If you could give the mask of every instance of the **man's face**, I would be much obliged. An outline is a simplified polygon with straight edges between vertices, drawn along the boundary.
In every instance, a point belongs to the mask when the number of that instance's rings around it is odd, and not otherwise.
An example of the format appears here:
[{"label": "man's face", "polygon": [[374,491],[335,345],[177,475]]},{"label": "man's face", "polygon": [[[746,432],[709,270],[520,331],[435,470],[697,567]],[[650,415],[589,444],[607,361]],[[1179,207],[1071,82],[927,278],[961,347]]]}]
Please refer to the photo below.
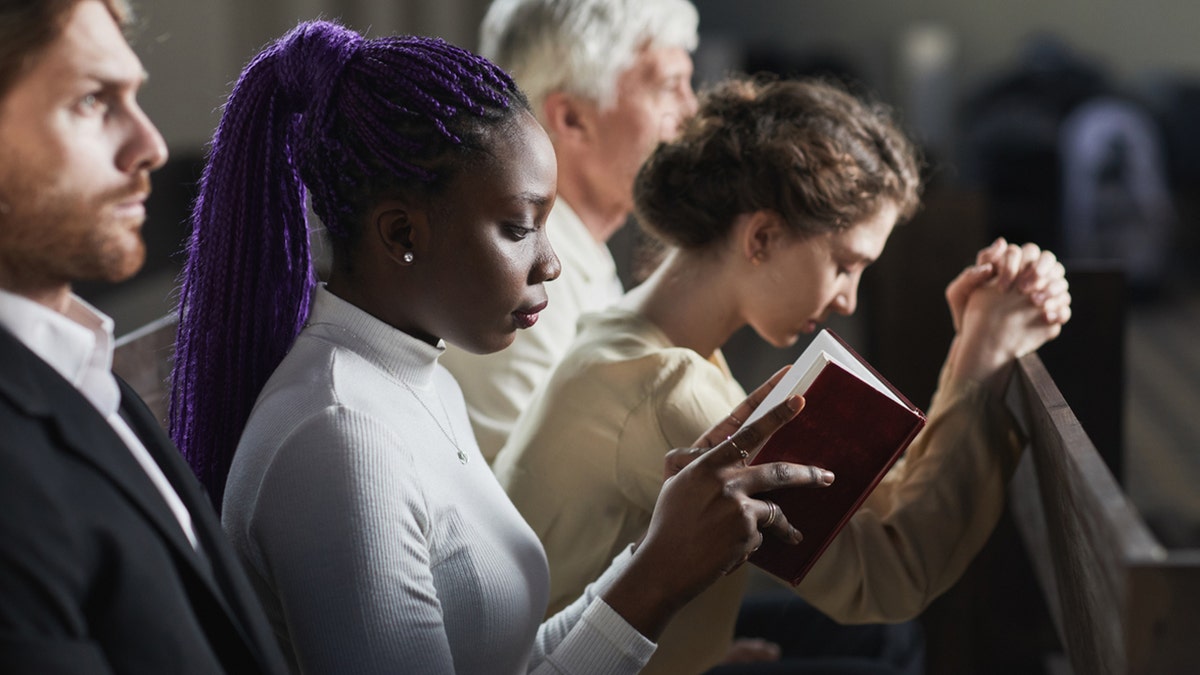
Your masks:
[{"label": "man's face", "polygon": [[0,287],[51,304],[62,301],[71,281],[122,281],[138,271],[146,255],[140,232],[145,216],[144,202],[150,190],[149,173],[164,163],[167,153],[162,137],[136,103],[136,94],[145,77],[142,67],[104,5],[96,0],[80,0],[68,13],[61,34],[36,55],[36,61],[0,100]]},{"label": "man's face", "polygon": [[643,48],[633,63],[618,76],[615,106],[597,112],[594,156],[588,164],[593,189],[608,202],[621,205],[625,211],[633,211],[632,187],[638,170],[660,141],[674,139],[683,121],[695,113],[698,104],[691,86],[693,64],[686,49],[671,47],[667,48]]}]

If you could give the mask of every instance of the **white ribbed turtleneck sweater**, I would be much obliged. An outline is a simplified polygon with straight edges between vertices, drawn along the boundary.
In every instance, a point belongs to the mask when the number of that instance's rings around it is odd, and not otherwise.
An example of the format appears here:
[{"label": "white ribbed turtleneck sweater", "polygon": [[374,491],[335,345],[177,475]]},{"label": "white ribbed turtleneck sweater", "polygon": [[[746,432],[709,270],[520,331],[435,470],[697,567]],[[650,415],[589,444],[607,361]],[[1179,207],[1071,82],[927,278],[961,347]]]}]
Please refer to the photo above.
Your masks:
[{"label": "white ribbed turtleneck sweater", "polygon": [[222,522],[246,566],[294,670],[309,673],[635,673],[655,648],[597,597],[628,559],[628,549],[579,601],[542,624],[548,593],[547,563],[540,543],[495,480],[473,437],[460,391],[452,376],[436,362],[442,351],[394,329],[322,288],[317,289],[309,322],[260,395],[239,446],[227,484]]}]

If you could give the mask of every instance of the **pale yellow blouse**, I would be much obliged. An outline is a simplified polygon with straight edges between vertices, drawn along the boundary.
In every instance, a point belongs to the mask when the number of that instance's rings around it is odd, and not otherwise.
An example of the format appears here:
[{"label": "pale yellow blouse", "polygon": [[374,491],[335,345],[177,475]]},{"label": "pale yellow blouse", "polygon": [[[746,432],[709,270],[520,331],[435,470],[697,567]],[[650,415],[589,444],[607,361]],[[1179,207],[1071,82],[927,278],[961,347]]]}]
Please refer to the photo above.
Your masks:
[{"label": "pale yellow blouse", "polygon": [[[566,605],[606,569],[611,559],[646,529],[663,479],[663,456],[672,447],[687,447],[746,397],[718,353],[709,361],[689,349],[674,347],[662,332],[638,314],[616,308],[581,318],[579,335],[545,387],[524,412],[493,466],[502,485],[542,541],[551,567],[550,613]],[[1006,482],[1021,450],[1016,429],[1001,402],[989,399],[977,382],[951,381],[943,371],[926,428],[805,578],[796,592],[830,616],[844,624],[911,619],[956,581],[987,539],[1003,509]],[[748,571],[742,569],[709,588],[675,616],[644,673],[696,674],[717,663],[729,646]]]}]

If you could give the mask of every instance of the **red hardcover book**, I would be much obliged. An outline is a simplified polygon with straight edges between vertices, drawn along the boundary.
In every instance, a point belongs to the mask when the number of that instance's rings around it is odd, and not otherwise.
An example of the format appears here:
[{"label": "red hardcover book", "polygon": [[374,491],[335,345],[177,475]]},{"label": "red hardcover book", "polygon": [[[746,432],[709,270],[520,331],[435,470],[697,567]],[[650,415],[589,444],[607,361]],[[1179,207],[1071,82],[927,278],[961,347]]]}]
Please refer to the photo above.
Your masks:
[{"label": "red hardcover book", "polygon": [[750,418],[747,424],[793,393],[804,395],[805,405],[793,420],[774,433],[750,463],[785,461],[819,466],[835,473],[835,482],[827,488],[795,488],[775,491],[758,496],[775,502],[803,536],[803,542],[793,546],[768,535],[750,562],[796,586],[905,450],[926,421],[925,415],[832,332],[823,329]]}]

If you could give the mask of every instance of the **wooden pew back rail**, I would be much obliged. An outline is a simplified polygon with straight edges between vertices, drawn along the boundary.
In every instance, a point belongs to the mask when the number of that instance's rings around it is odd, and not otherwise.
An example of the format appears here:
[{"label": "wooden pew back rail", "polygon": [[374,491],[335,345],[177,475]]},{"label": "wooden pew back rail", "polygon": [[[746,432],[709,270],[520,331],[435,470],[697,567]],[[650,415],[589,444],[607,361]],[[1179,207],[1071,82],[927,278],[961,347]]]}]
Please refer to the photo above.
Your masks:
[{"label": "wooden pew back rail", "polygon": [[1030,444],[1010,487],[1011,509],[1073,672],[1077,675],[1200,673],[1200,637],[1195,627],[1200,615],[1200,551],[1173,551],[1165,549],[1156,539],[1122,491],[1035,353],[1021,358],[1009,396],[1010,408],[1022,420]]}]

